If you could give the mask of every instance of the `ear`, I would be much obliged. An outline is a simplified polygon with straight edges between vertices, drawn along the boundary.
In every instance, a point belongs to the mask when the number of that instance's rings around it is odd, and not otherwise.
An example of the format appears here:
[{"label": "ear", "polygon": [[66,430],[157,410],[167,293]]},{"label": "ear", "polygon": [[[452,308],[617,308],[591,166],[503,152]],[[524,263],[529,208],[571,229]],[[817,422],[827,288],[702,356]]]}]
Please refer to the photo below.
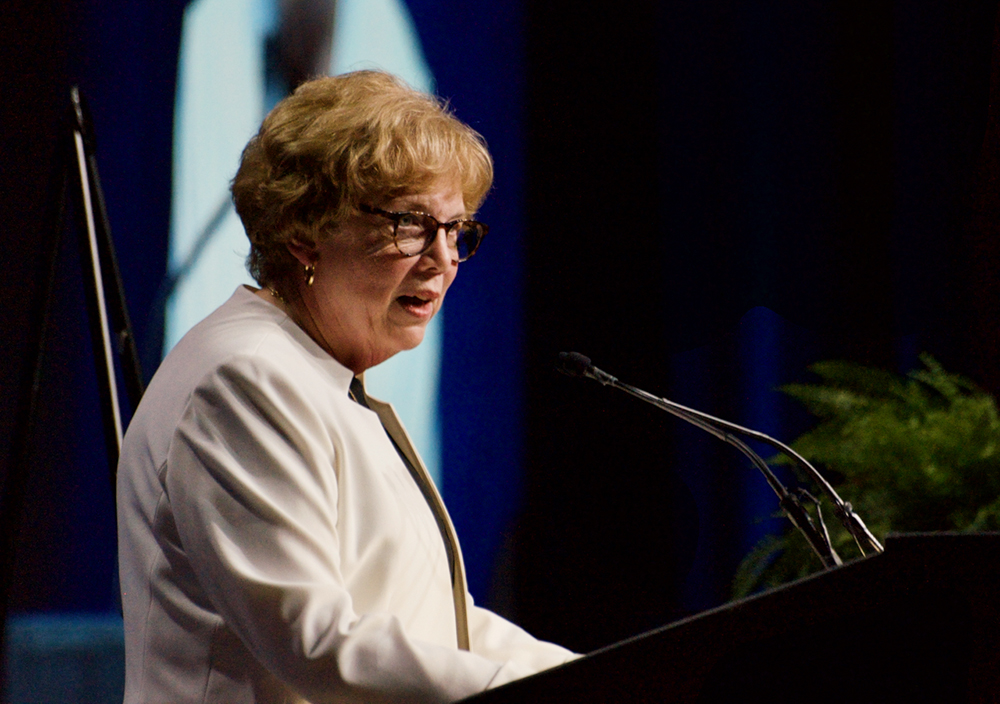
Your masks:
[{"label": "ear", "polygon": [[318,254],[315,245],[311,243],[307,243],[297,238],[292,238],[286,244],[288,251],[304,266],[313,266],[318,258]]}]

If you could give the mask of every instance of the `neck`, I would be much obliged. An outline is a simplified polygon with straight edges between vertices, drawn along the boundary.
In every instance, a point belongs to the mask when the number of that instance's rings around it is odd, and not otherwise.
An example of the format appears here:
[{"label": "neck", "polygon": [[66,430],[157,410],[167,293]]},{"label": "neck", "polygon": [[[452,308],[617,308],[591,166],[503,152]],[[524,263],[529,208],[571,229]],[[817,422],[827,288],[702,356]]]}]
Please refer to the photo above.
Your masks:
[{"label": "neck", "polygon": [[306,298],[310,295],[309,291],[304,292],[299,290],[293,292],[294,297],[282,295],[274,287],[268,286],[256,291],[256,295],[266,300],[281,310],[301,329],[329,355],[348,368],[356,375],[361,375],[367,367],[351,364],[336,354],[318,325]]}]

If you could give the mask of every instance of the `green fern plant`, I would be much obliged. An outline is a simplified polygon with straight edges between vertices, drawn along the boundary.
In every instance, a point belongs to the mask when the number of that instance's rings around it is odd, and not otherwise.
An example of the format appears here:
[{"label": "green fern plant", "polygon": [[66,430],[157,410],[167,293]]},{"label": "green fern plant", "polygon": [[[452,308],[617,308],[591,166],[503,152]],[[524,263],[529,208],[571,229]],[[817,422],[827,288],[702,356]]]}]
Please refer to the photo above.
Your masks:
[{"label": "green fern plant", "polygon": [[[844,500],[850,502],[880,541],[888,531],[983,531],[1000,529],[1000,421],[995,400],[967,379],[945,371],[930,355],[920,355],[924,367],[904,377],[847,362],[827,361],[809,367],[822,379],[819,383],[786,385],[780,390],[801,402],[819,421],[818,425],[798,438],[791,446],[822,471]],[[822,568],[805,541],[790,525],[786,534],[764,538],[743,561],[734,580],[734,596],[741,597],[759,588],[777,586]],[[835,548],[845,560],[859,554],[853,541],[833,516],[826,501],[826,522]],[[787,458],[777,457],[772,462],[789,465]]]}]

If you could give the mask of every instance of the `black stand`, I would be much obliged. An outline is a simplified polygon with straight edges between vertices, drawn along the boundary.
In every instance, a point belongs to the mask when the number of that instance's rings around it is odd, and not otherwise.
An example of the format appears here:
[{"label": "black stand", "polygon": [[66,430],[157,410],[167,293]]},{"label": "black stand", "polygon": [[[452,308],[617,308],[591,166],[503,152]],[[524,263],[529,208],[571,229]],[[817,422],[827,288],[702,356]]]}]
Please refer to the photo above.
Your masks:
[{"label": "black stand", "polygon": [[72,134],[79,188],[80,247],[96,369],[99,385],[112,492],[114,493],[117,463],[124,434],[112,350],[112,333],[116,340],[121,359],[123,377],[132,407],[136,407],[145,389],[137,351],[129,319],[94,154],[94,141],[89,120],[78,90],[75,86],[70,92],[74,121]]},{"label": "black stand", "polygon": [[1000,534],[912,534],[889,537],[884,554],[853,562],[777,590],[721,607],[601,650],[572,663],[465,700],[471,703],[556,702],[606,704],[614,702],[766,702],[770,703],[917,702],[1000,702]]}]

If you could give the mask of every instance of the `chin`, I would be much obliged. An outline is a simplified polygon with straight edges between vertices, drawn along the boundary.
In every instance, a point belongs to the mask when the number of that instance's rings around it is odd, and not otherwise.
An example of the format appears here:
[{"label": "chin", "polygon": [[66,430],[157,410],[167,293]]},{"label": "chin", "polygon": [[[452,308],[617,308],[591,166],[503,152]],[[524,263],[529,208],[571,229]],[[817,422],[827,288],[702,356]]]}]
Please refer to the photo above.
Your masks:
[{"label": "chin", "polygon": [[410,350],[415,348],[420,345],[424,338],[424,330],[422,327],[417,334],[408,334],[402,342],[401,350]]},{"label": "chin", "polygon": [[391,345],[395,350],[394,354],[400,352],[412,350],[421,344],[425,336],[425,328],[421,326],[416,328],[409,328],[401,331],[394,338]]}]

